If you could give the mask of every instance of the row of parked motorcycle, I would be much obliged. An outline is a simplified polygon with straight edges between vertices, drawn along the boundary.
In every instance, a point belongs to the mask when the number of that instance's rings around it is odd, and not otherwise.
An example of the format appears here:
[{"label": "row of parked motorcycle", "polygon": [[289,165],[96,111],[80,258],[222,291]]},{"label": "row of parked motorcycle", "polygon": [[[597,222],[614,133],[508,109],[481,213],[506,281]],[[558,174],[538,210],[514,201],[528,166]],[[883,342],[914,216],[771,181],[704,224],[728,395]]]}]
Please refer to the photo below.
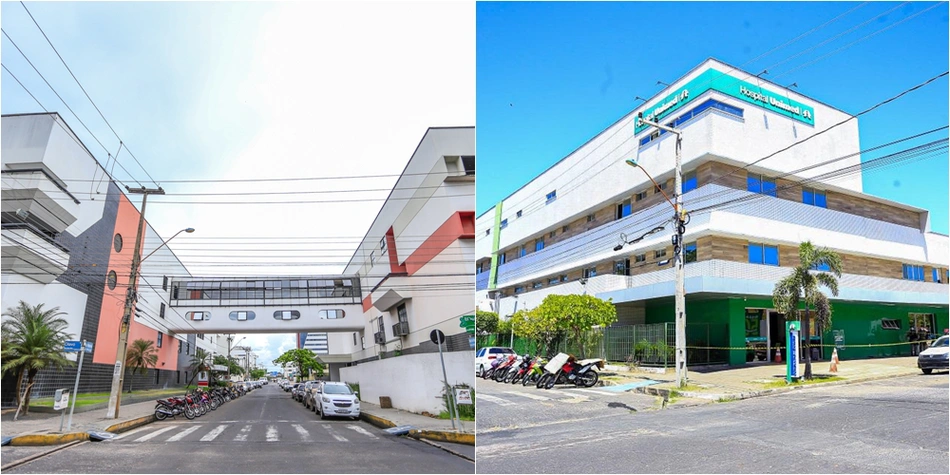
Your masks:
[{"label": "row of parked motorcycle", "polygon": [[510,355],[492,360],[491,367],[484,370],[480,376],[484,379],[504,383],[528,385],[533,384],[538,388],[551,389],[557,384],[573,384],[577,386],[590,387],[596,385],[599,379],[598,371],[603,369],[604,359],[589,359],[578,361],[573,355],[559,353],[548,361],[539,356],[533,357],[528,354],[522,356]]},{"label": "row of parked motorcycle", "polygon": [[182,415],[191,420],[217,409],[220,405],[237,398],[256,387],[241,384],[225,388],[219,387],[208,390],[197,388],[193,392],[180,397],[172,397],[156,400],[155,415],[156,419],[161,420]]}]

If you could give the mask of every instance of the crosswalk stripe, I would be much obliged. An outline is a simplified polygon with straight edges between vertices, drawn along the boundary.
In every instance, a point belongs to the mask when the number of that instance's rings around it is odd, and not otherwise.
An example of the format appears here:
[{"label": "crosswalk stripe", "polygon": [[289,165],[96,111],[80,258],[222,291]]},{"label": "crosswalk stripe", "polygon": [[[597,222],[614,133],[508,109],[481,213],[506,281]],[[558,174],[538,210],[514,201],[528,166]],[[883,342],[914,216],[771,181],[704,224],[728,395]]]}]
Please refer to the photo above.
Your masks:
[{"label": "crosswalk stripe", "polygon": [[602,395],[615,396],[618,394],[609,392],[583,388],[577,388],[575,389],[570,390],[571,392],[576,391],[591,393],[598,394]]},{"label": "crosswalk stripe", "polygon": [[506,406],[515,405],[515,403],[504,399],[489,395],[485,394],[481,394],[479,397],[480,400],[491,402],[496,404],[500,406]]},{"label": "crosswalk stripe", "polygon": [[333,429],[331,425],[327,424],[323,424],[323,426],[330,434],[333,437],[338,441],[341,442],[348,442],[348,439],[339,434]]},{"label": "crosswalk stripe", "polygon": [[294,424],[292,425],[300,435],[304,442],[305,441],[310,441],[310,435],[309,433],[305,428],[298,424]]},{"label": "crosswalk stripe", "polygon": [[170,442],[179,441],[188,435],[198,430],[204,426],[201,425],[196,425],[183,431],[173,436],[166,441]]},{"label": "crosswalk stripe", "polygon": [[359,433],[370,437],[374,439],[378,439],[378,437],[365,429],[359,426],[353,425],[348,425],[347,428],[348,428],[355,431]]},{"label": "crosswalk stripe", "polygon": [[270,424],[267,428],[266,437],[266,441],[271,442],[277,441],[279,440],[277,428]]},{"label": "crosswalk stripe", "polygon": [[201,438],[200,441],[212,441],[226,429],[229,425],[224,424],[216,427],[210,432]]},{"label": "crosswalk stripe", "polygon": [[135,442],[143,442],[151,439],[165,432],[175,429],[178,426],[170,426],[158,430],[151,433],[140,438],[135,440]]},{"label": "crosswalk stripe", "polygon": [[118,440],[132,435],[152,428],[152,427],[148,426],[144,426],[121,434],[114,438],[113,440]]},{"label": "crosswalk stripe", "polygon": [[541,401],[548,401],[552,399],[545,396],[540,396],[535,394],[515,392],[513,391],[507,391],[506,394],[510,394],[525,397],[536,400]]},{"label": "crosswalk stripe", "polygon": [[252,427],[252,425],[245,425],[241,430],[238,435],[235,436],[234,441],[246,441],[250,431]]}]

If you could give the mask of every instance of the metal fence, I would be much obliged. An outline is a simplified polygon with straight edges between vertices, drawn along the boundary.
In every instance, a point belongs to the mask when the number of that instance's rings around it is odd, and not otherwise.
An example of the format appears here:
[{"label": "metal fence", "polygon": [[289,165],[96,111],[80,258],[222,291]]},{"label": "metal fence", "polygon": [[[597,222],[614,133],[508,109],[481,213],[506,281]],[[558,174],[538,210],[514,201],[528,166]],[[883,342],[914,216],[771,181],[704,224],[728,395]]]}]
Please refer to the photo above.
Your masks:
[{"label": "metal fence", "polygon": [[[595,329],[582,333],[579,337],[569,332],[552,332],[535,339],[515,337],[513,342],[510,334],[485,334],[476,336],[476,348],[496,346],[513,348],[517,354],[541,355],[550,357],[560,352],[572,354],[582,358],[602,358],[608,361],[629,363],[637,365],[668,368],[675,365],[675,323],[669,323],[617,326]],[[695,323],[686,326],[687,365],[727,364],[729,355],[728,324]]]}]

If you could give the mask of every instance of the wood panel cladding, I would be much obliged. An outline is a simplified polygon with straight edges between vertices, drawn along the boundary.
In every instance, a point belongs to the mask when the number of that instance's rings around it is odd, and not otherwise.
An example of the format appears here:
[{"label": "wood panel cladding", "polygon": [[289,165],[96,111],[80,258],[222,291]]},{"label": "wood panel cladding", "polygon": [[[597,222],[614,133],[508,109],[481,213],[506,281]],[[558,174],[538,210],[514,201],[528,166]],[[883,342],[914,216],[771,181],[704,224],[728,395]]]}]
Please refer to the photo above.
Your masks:
[{"label": "wood panel cladding", "polygon": [[920,215],[916,212],[899,208],[857,197],[830,192],[827,192],[827,208],[873,219],[920,229]]},{"label": "wood panel cladding", "polygon": [[744,190],[747,188],[747,171],[720,162],[710,161],[702,164],[696,169],[697,179],[697,185],[700,186],[713,182],[726,187]]}]

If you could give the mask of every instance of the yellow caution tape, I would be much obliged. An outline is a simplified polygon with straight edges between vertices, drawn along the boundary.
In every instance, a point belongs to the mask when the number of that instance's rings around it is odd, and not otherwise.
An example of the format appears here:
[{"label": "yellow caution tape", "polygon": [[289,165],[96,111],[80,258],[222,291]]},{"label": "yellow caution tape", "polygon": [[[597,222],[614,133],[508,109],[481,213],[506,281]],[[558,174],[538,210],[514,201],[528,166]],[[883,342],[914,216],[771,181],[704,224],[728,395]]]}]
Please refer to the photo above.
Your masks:
[{"label": "yellow caution tape", "polygon": [[[929,344],[937,340],[922,340],[914,342],[905,342],[870,344],[852,344],[846,345],[824,344],[810,344],[809,347],[818,347],[855,348],[882,347],[889,346],[909,345],[918,344]],[[695,346],[686,346],[685,349],[712,350],[760,351],[766,347],[763,346],[753,347],[749,346],[733,347],[717,347]],[[785,350],[787,346],[773,346],[767,347],[772,350],[777,349]]]}]

